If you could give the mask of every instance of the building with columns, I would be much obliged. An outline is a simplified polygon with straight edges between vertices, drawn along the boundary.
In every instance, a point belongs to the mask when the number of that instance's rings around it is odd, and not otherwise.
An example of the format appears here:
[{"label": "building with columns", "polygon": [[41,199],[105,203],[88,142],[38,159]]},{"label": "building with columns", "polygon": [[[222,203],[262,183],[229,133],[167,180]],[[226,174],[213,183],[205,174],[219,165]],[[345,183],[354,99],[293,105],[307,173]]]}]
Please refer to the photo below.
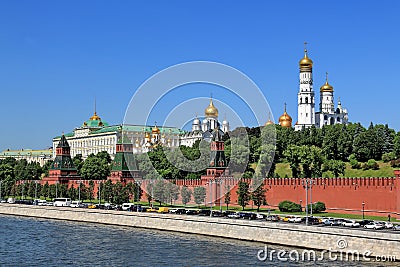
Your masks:
[{"label": "building with columns", "polygon": [[[70,146],[70,153],[73,158],[80,153],[85,160],[91,154],[96,154],[102,151],[107,151],[113,159],[117,151],[116,148],[118,137],[123,133],[124,137],[130,140],[133,145],[132,150],[133,154],[145,153],[159,146],[174,148],[181,146],[179,145],[191,146],[198,140],[206,138],[210,136],[213,130],[220,126],[218,119],[218,110],[214,105],[211,98],[209,106],[205,110],[205,119],[201,122],[197,117],[193,120],[192,127],[192,131],[188,132],[175,127],[138,125],[110,125],[99,117],[95,111],[93,116],[71,132],[64,135]],[[53,139],[53,158],[56,158],[56,148],[62,136],[58,136]],[[222,123],[222,132],[225,133],[229,131],[229,122],[225,119]]]}]

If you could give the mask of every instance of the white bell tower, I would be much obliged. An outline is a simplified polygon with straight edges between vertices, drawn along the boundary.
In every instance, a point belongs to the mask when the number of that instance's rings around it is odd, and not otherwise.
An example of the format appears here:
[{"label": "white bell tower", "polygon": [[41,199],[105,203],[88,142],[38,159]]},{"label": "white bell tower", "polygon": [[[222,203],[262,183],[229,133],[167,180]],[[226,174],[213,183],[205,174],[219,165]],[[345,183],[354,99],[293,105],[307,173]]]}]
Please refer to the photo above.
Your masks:
[{"label": "white bell tower", "polygon": [[313,61],[309,58],[308,58],[306,46],[307,43],[304,43],[305,47],[304,51],[305,53],[304,57],[300,60],[299,64],[300,70],[299,78],[300,82],[298,97],[298,120],[295,126],[295,130],[300,130],[304,127],[310,127],[315,124],[315,101],[313,87],[312,69],[313,65]]}]

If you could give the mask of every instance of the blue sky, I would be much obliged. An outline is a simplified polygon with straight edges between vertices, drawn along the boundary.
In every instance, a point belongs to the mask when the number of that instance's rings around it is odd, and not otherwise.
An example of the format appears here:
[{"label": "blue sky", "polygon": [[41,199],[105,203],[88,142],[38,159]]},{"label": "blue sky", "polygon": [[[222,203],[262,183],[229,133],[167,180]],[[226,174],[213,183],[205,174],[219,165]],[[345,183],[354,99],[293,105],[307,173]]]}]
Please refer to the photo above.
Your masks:
[{"label": "blue sky", "polygon": [[[10,1],[2,0],[0,4],[0,110],[1,117],[0,136],[0,149],[43,148],[51,145],[52,137],[63,132],[69,132],[80,125],[92,115],[94,98],[96,97],[98,114],[111,124],[121,123],[128,104],[136,89],[151,76],[167,67],[180,63],[197,60],[214,61],[229,65],[243,72],[255,82],[266,96],[276,121],[283,111],[283,103],[287,102],[287,110],[295,123],[297,116],[298,62],[303,55],[303,42],[308,41],[309,56],[314,60],[314,90],[318,93],[328,70],[330,83],[334,86],[336,100],[340,96],[343,106],[348,108],[350,121],[368,125],[371,121],[375,123],[388,123],[390,127],[400,131],[400,121],[397,115],[397,102],[400,97],[399,83],[400,57],[400,1],[394,1],[35,1]],[[208,97],[212,92],[218,100],[229,102],[230,98],[211,86],[193,86],[197,96]],[[199,110],[193,110],[193,114],[202,114],[209,101],[204,98],[204,107]],[[172,107],[166,105],[165,109],[169,112]],[[150,119],[158,120],[157,114]],[[225,112],[220,107],[220,116]]]}]

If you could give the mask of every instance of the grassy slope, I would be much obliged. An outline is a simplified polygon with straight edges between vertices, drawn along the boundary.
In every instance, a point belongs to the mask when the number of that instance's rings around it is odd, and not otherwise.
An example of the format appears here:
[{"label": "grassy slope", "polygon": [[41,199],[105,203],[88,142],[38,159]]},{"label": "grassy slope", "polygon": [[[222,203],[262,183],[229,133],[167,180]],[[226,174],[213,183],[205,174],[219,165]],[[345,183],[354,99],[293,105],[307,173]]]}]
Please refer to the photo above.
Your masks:
[{"label": "grassy slope", "polygon": [[[378,161],[380,169],[376,170],[372,170],[352,169],[349,164],[350,163],[346,163],[346,168],[344,177],[393,177],[394,175],[394,168],[391,167],[389,163],[385,163],[380,161],[379,163]],[[278,163],[276,166],[276,173],[278,173],[280,177],[285,177],[286,174],[289,177],[291,177],[291,171],[288,163]],[[324,172],[323,177],[333,177],[332,173],[328,172]]]}]

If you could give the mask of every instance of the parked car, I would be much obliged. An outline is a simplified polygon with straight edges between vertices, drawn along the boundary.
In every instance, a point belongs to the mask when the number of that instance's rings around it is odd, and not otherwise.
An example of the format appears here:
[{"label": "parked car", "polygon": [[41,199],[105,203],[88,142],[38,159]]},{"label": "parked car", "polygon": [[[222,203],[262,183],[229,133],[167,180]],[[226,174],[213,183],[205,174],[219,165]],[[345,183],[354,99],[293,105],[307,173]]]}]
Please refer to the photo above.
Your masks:
[{"label": "parked car", "polygon": [[300,217],[291,217],[293,218],[289,218],[288,222],[295,223],[301,223],[302,222],[302,218]]},{"label": "parked car", "polygon": [[89,209],[95,209],[96,207],[96,205],[92,203],[89,203],[88,206]]},{"label": "parked car", "polygon": [[239,214],[240,218],[245,219],[252,220],[256,219],[256,215],[255,213],[245,212],[239,212]]},{"label": "parked car", "polygon": [[365,225],[364,224],[364,228],[369,229],[379,230],[380,229],[384,229],[384,225],[378,222],[372,222],[370,223],[369,223]]},{"label": "parked car", "polygon": [[359,223],[354,221],[355,220],[345,220],[342,222],[342,226],[346,227],[350,227],[355,228],[360,227],[360,224]]},{"label": "parked car", "polygon": [[284,216],[286,217],[282,218],[282,221],[287,222],[289,222],[289,219],[295,217],[293,216]]},{"label": "parked car", "polygon": [[256,219],[261,219],[259,220],[265,219],[265,215],[263,214],[257,213],[256,215]]},{"label": "parked car", "polygon": [[280,221],[280,217],[277,215],[268,215],[266,218],[267,221],[271,221],[275,222]]},{"label": "parked car", "polygon": [[223,212],[219,211],[213,211],[212,214],[213,217],[224,217],[224,216]]},{"label": "parked car", "polygon": [[209,209],[201,209],[198,213],[199,216],[210,216],[211,212]]},{"label": "parked car", "polygon": [[72,201],[70,205],[70,207],[75,208],[81,207],[80,206],[82,203],[79,201]]},{"label": "parked car", "polygon": [[238,218],[236,219],[240,218],[240,214],[236,212],[234,213],[228,214],[228,216],[226,217],[231,218]]},{"label": "parked car", "polygon": [[331,226],[340,226],[342,224],[343,220],[344,219],[335,219],[331,221]]},{"label": "parked car", "polygon": [[198,214],[198,210],[195,210],[191,209],[186,211],[186,215],[197,215]]},{"label": "parked car", "polygon": [[365,226],[365,225],[370,223],[374,221],[372,220],[365,219],[361,221],[359,221],[360,226]]},{"label": "parked car", "polygon": [[[320,220],[318,218],[311,216],[309,216],[308,219],[308,224],[311,225],[315,225],[320,224]],[[302,219],[301,217],[301,222],[304,223],[306,223],[306,218],[308,217],[303,217]]]},{"label": "parked car", "polygon": [[14,204],[16,201],[16,199],[14,198],[8,198],[7,201],[9,204]]},{"label": "parked car", "polygon": [[146,211],[147,212],[157,212],[157,209],[153,207],[149,207],[151,208],[147,208]]},{"label": "parked car", "polygon": [[396,224],[398,225],[394,225],[392,229],[396,231],[400,231],[400,224]]},{"label": "parked car", "polygon": [[157,211],[159,213],[168,213],[169,211],[168,207],[159,207]]},{"label": "parked car", "polygon": [[381,223],[385,226],[383,227],[387,229],[392,229],[393,228],[393,224],[389,222],[379,222]]}]

